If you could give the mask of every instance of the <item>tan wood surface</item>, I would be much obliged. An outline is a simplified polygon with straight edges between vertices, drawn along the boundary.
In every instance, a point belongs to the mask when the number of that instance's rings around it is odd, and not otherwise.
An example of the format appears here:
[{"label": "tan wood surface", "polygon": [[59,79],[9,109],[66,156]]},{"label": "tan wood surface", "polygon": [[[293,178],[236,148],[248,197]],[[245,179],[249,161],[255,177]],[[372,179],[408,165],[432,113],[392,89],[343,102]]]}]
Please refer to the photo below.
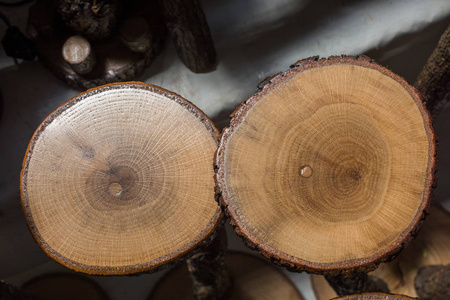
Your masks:
[{"label": "tan wood surface", "polygon": [[216,178],[222,197],[221,201],[238,233],[262,254],[294,269],[320,273],[332,273],[342,269],[374,269],[379,262],[385,260],[409,242],[422,220],[423,211],[427,209],[434,180],[436,147],[434,134],[429,117],[416,90],[399,77],[365,57],[333,57],[328,60],[313,58],[300,61],[289,70],[266,81],[258,93],[248,99],[235,111],[229,127],[224,131],[216,158],[218,170]]},{"label": "tan wood surface", "polygon": [[212,122],[194,105],[177,95],[155,86],[132,82],[105,86],[87,91],[65,103],[49,116],[38,128],[31,141],[25,157],[21,185],[23,206],[29,227],[35,239],[48,255],[70,268],[88,273],[99,274],[124,274],[150,270],[181,257],[202,243],[215,229],[221,216],[221,211],[214,200],[213,157],[217,147],[218,133]]}]

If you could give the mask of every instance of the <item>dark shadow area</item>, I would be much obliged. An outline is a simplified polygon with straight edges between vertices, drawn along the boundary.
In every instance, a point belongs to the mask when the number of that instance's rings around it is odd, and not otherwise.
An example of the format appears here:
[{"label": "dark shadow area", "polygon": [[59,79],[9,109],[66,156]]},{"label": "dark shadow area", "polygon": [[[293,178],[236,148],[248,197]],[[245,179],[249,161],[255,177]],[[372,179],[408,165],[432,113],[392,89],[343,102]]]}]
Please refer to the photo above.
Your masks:
[{"label": "dark shadow area", "polygon": [[[309,1],[303,6],[299,5],[295,11],[291,11],[283,20],[279,20],[273,23],[265,23],[262,28],[252,28],[242,32],[231,41],[226,41],[220,40],[220,36],[216,39],[220,41],[221,46],[219,50],[219,63],[222,64],[233,73],[240,73],[245,65],[239,60],[230,59],[224,60],[225,55],[233,49],[239,49],[247,54],[251,59],[247,64],[257,64],[261,61],[264,62],[268,56],[272,57],[275,55],[283,56],[283,51],[292,43],[314,33],[315,30],[321,26],[325,26],[331,17],[343,12],[347,9],[351,9],[352,4],[357,3],[362,6],[364,2],[372,2],[369,0],[361,1],[349,0],[339,1],[327,0],[325,1]],[[250,8],[246,13],[250,16],[253,14]],[[319,53],[311,53],[312,56]],[[220,31],[220,28],[215,29]],[[302,59],[302,56],[297,59]],[[217,4],[213,3],[209,5]]]},{"label": "dark shadow area", "polygon": [[440,21],[433,23],[418,31],[404,34],[397,37],[389,43],[378,48],[366,51],[366,55],[374,59],[380,64],[388,68],[402,77],[409,83],[413,85],[416,79],[438,42],[440,37],[450,23],[450,16]]}]

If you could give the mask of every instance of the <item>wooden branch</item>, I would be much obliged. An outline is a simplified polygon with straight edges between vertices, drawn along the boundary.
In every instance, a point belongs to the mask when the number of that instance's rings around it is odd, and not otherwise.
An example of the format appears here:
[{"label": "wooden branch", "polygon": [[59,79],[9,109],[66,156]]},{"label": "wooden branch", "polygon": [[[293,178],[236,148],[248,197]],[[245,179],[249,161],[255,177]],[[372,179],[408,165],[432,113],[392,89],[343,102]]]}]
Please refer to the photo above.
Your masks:
[{"label": "wooden branch", "polygon": [[159,0],[165,17],[167,27],[174,42],[178,55],[185,65],[192,71],[196,73],[202,73],[211,71],[215,68],[216,58],[216,54],[214,46],[206,19],[200,4],[198,0],[177,0],[169,1]]},{"label": "wooden branch", "polygon": [[352,276],[332,275],[324,276],[330,285],[336,292],[338,296],[343,296],[352,294],[356,294],[368,292],[376,292],[389,293],[389,289],[386,283],[382,280],[378,278],[371,276],[367,275],[367,273],[359,273]]},{"label": "wooden branch", "polygon": [[229,294],[231,293],[232,285],[231,279],[225,266],[225,256],[227,245],[227,239],[225,230],[223,226],[221,226],[212,242],[206,247],[187,260],[187,262],[189,273],[193,281],[194,299],[199,300],[226,299]]},{"label": "wooden branch", "polygon": [[436,265],[423,267],[419,270],[414,283],[417,294],[422,300],[443,300],[450,299],[450,264],[445,265]]},{"label": "wooden branch", "polygon": [[294,271],[302,271],[330,275],[350,275],[354,273],[372,271],[381,262],[391,260],[415,238],[429,208],[436,177],[436,137],[427,111],[418,92],[401,78],[364,56],[346,57],[311,58],[300,61],[292,66],[290,70],[276,75],[263,83],[259,91],[234,111],[228,128],[224,129],[216,157],[216,180],[219,200],[237,233],[249,246],[274,262]]},{"label": "wooden branch", "polygon": [[419,75],[415,84],[415,86],[423,95],[425,99],[427,107],[433,116],[437,116],[438,114],[443,108],[448,101],[450,101],[450,25],[440,39],[437,46],[431,55],[423,69]]},{"label": "wooden branch", "polygon": [[182,258],[197,248],[214,232],[223,215],[214,198],[213,157],[217,147],[219,133],[210,119],[194,105],[178,95],[156,86],[135,82],[112,84],[89,90],[66,102],[45,119],[32,137],[25,157],[21,178],[22,204],[30,231],[41,248],[52,258],[71,269],[91,274],[108,275],[128,274],[153,270]]},{"label": "wooden branch", "polygon": [[[233,284],[231,290],[231,295],[225,299],[229,300],[236,299],[254,300],[267,299],[275,299],[304,300],[301,294],[291,280],[283,273],[266,260],[251,254],[242,252],[228,251],[226,255],[226,267],[232,279]],[[192,281],[190,277],[187,265],[183,263],[173,268],[162,277],[157,283],[147,299],[150,300],[172,300],[176,299],[191,300],[195,300],[193,293]]]},{"label": "wooden branch", "polygon": [[62,55],[64,59],[71,67],[77,74],[83,75],[87,74],[91,72],[95,65],[96,59],[90,44],[88,40],[81,36],[72,36],[66,40],[62,48]]}]

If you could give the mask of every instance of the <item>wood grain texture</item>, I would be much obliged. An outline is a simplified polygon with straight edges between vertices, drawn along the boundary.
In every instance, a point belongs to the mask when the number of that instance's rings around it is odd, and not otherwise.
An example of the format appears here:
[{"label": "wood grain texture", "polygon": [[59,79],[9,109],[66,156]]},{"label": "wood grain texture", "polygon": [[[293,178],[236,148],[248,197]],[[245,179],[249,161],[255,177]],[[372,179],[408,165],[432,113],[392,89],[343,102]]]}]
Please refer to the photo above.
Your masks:
[{"label": "wood grain texture", "polygon": [[[435,182],[436,160],[436,139],[429,115],[418,92],[401,78],[364,56],[346,57],[309,58],[292,65],[290,70],[278,74],[262,83],[258,92],[234,111],[229,127],[224,130],[216,157],[217,198],[231,219],[231,224],[249,246],[273,261],[295,271],[306,271],[323,274],[338,274],[373,270],[381,262],[391,259],[414,238],[428,210]],[[312,169],[306,177],[302,171],[307,165]]]},{"label": "wood grain texture", "polygon": [[39,127],[32,138],[25,156],[21,179],[22,204],[29,228],[41,248],[51,257],[69,268],[91,274],[127,274],[151,270],[182,257],[197,247],[214,232],[222,215],[220,209],[214,201],[213,157],[217,147],[218,132],[211,120],[192,104],[181,97],[159,87],[135,82],[120,84],[111,84],[87,91],[68,101],[52,113]]},{"label": "wood grain texture", "polygon": [[[270,300],[274,299],[293,300],[303,300],[302,296],[293,283],[281,272],[265,260],[249,254],[229,251],[226,257],[226,265],[234,283],[230,295],[224,299],[231,300]],[[189,279],[189,274],[187,265],[183,264],[176,267],[169,272],[157,283],[148,300],[193,300],[192,283]]]}]

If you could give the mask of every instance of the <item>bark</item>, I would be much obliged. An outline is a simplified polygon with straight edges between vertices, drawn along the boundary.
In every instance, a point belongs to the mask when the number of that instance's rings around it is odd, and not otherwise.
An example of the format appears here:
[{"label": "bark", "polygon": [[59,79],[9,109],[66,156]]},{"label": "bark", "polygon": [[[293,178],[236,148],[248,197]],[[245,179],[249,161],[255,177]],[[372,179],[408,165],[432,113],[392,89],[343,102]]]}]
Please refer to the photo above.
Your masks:
[{"label": "bark", "polygon": [[193,284],[194,295],[196,300],[226,299],[231,289],[231,280],[225,265],[225,255],[227,244],[225,229],[222,226],[217,229],[217,234],[213,240],[209,245],[192,256],[187,262],[188,267]]},{"label": "bark", "polygon": [[118,0],[57,0],[57,11],[67,25],[74,33],[82,35],[91,40],[99,40],[107,38],[115,31],[118,16]]},{"label": "bark", "polygon": [[335,291],[340,296],[370,292],[376,292],[389,293],[389,289],[386,283],[382,280],[369,275],[365,273],[358,273],[351,276],[345,276],[341,275],[331,276],[329,275],[325,277],[328,282]]},{"label": "bark", "polygon": [[179,0],[169,1],[159,0],[162,7],[167,27],[174,42],[178,55],[185,65],[192,71],[196,73],[208,72],[214,70],[216,59],[216,54],[214,46],[206,19],[200,4],[198,0]]},{"label": "bark", "polygon": [[428,266],[424,267],[419,270],[414,283],[416,291],[421,300],[445,300],[450,299],[450,264],[446,265],[440,265]]},{"label": "bark", "polygon": [[440,39],[437,46],[429,58],[426,64],[417,79],[415,86],[423,95],[425,99],[427,108],[428,108],[434,118],[439,113],[450,99],[450,28],[449,26]]},{"label": "bark", "polygon": [[8,284],[1,280],[0,281],[0,299],[5,300],[41,300],[40,298],[36,297],[22,289],[13,286]]}]

